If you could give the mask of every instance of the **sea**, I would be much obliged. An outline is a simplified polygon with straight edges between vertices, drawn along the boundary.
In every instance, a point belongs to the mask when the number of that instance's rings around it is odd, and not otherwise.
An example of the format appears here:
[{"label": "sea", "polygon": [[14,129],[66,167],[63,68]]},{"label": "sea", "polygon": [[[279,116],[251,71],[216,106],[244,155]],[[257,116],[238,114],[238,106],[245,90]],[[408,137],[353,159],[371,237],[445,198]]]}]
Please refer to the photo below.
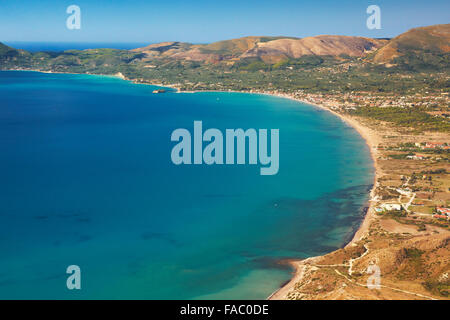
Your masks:
[{"label": "sea", "polygon": [[[264,299],[291,278],[293,270],[286,261],[325,254],[343,246],[350,240],[363,220],[374,176],[374,170],[368,146],[355,130],[333,114],[313,106],[287,99],[267,95],[223,92],[181,93],[169,89],[164,93],[152,93],[159,87],[131,82],[110,76],[51,74],[27,71],[1,71],[0,80],[0,299]],[[193,121],[202,121],[203,128],[232,129],[279,129],[279,173],[271,176],[260,175],[260,165],[175,165],[171,160],[171,133],[178,128],[193,130]],[[69,289],[67,268],[74,265],[80,268],[80,289]]]},{"label": "sea", "polygon": [[104,48],[125,50],[129,50],[146,46],[152,43],[140,42],[106,42],[108,43],[100,42],[47,42],[13,41],[5,41],[3,43],[16,49],[20,49],[25,50],[31,52],[37,52],[41,51],[50,52],[62,52],[68,50],[78,50],[95,49]]}]

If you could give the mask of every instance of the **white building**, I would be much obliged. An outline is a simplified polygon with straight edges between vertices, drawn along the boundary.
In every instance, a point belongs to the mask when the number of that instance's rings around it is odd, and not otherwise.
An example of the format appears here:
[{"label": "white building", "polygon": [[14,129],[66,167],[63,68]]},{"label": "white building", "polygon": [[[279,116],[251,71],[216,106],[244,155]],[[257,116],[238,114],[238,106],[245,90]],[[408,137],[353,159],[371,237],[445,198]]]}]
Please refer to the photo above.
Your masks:
[{"label": "white building", "polygon": [[401,210],[401,206],[400,204],[388,203],[384,203],[380,206],[385,210],[390,211],[394,210],[399,211]]}]

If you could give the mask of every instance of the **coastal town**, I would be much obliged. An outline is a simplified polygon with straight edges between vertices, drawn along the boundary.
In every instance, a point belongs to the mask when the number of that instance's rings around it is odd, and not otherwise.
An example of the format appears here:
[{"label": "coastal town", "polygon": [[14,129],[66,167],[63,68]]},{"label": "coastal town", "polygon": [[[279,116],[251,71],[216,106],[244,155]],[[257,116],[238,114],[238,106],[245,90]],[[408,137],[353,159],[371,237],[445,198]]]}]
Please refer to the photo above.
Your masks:
[{"label": "coastal town", "polygon": [[[393,96],[387,102],[373,94],[344,95],[346,99],[352,99],[352,104],[344,104],[341,97],[320,94],[271,92],[266,93],[302,101],[330,111],[352,126],[367,140],[376,168],[376,177],[365,221],[353,239],[346,247],[326,255],[298,261],[289,261],[296,269],[293,280],[271,296],[271,299],[443,299],[450,297],[448,289],[450,253],[448,242],[450,238],[450,137],[446,128],[440,132],[423,130],[420,126],[406,126],[375,118],[353,111],[365,108],[390,108],[391,101],[399,109],[407,109],[414,105],[432,106],[439,111],[428,113],[438,121],[448,122],[449,94],[419,95],[413,97]],[[373,266],[379,268],[381,284],[376,291],[365,283],[371,279],[370,271]]]}]

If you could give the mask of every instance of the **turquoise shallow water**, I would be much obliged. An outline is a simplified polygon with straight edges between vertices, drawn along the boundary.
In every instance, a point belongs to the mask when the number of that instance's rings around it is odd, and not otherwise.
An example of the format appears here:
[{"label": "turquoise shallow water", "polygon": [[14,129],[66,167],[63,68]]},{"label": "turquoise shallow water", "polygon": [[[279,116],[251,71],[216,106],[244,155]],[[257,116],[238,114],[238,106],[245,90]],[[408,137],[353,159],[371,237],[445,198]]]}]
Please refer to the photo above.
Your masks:
[{"label": "turquoise shallow water", "polygon": [[[368,148],[356,132],[332,114],[294,101],[269,96],[234,93],[179,93],[151,94],[155,87],[135,84],[112,77],[24,72],[0,72],[0,267],[0,298],[63,299],[133,298],[142,299],[264,299],[290,277],[290,269],[278,262],[285,258],[301,258],[326,253],[345,244],[360,224],[374,174]],[[205,128],[280,128],[280,170],[276,176],[259,176],[259,166],[174,166],[170,159],[172,131],[177,128],[192,129],[194,120],[201,120]],[[70,292],[66,287],[66,267],[73,264],[80,265],[82,274],[82,290]]]}]

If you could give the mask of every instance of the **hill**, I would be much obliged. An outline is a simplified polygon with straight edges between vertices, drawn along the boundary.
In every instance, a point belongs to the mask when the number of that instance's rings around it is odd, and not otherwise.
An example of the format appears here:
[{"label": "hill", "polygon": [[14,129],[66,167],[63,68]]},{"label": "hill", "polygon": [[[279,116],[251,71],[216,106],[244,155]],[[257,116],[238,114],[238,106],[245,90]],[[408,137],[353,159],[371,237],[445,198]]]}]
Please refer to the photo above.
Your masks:
[{"label": "hill", "polygon": [[17,50],[6,45],[0,42],[0,58],[4,58],[11,57],[18,55],[18,50]]},{"label": "hill", "polygon": [[[131,50],[103,49],[81,50],[68,50],[64,52],[40,52],[30,53],[23,50],[17,50],[0,43],[0,69],[16,68],[37,69],[64,72],[114,74],[120,72],[134,79],[152,79],[170,76],[170,82],[178,82],[180,72],[186,72],[192,81],[182,78],[183,82],[198,82],[199,78],[207,79],[211,77],[220,82],[222,72],[251,72],[278,71],[283,72],[307,69],[319,71],[323,68],[342,69],[356,75],[369,73],[373,79],[384,77],[383,73],[442,71],[448,71],[450,64],[450,24],[411,29],[393,39],[378,39],[350,36],[324,35],[303,38],[259,36],[252,36],[220,41],[208,44],[195,44],[173,41],[154,44]],[[300,75],[295,75],[288,85],[293,85]],[[276,79],[282,79],[284,74],[276,74]]]},{"label": "hill", "polygon": [[292,58],[296,59],[305,56],[313,55],[320,56],[332,56],[337,57],[341,56],[358,57],[362,57],[379,48],[387,42],[386,40],[380,40],[358,37],[322,35],[321,36],[309,37],[301,39],[283,39],[275,40],[263,43],[257,43],[255,47],[246,52],[242,57],[257,57],[266,62],[277,62],[283,59]]},{"label": "hill", "polygon": [[416,28],[412,29],[394,38],[376,52],[371,58],[373,62],[390,65],[394,64],[415,69],[420,69],[434,67],[448,67],[449,63],[450,43],[450,24],[445,24]]},{"label": "hill", "polygon": [[185,52],[191,49],[192,45],[188,43],[178,42],[163,42],[161,43],[151,44],[145,47],[134,49],[130,51],[144,53],[150,56],[172,55],[181,52]]},{"label": "hill", "polygon": [[177,42],[165,42],[151,45],[141,48],[134,49],[133,51],[138,52],[145,53],[147,60],[158,58],[169,58],[208,62],[216,62],[223,61],[234,62],[248,58],[256,58],[262,60],[267,63],[274,63],[291,58],[299,58],[303,56],[313,55],[322,56],[340,56],[344,55],[352,57],[361,57],[381,47],[387,40],[345,36],[335,36],[321,35],[323,36],[310,37],[301,39],[289,37],[259,37],[253,36],[221,41],[208,44],[193,45],[193,44]]},{"label": "hill", "polygon": [[279,37],[249,36],[241,38],[220,41],[208,44],[193,44],[178,42],[166,42],[154,44],[141,48],[134,49],[132,51],[145,53],[147,55],[146,60],[150,60],[153,58],[170,58],[204,62],[217,62],[238,57],[256,46],[257,44],[279,39],[285,39],[285,37]]},{"label": "hill", "polygon": [[205,45],[199,47],[202,52],[220,54],[225,56],[230,55],[234,56],[242,54],[258,45],[260,43],[265,43],[273,41],[280,39],[294,39],[296,38],[278,37],[265,37],[249,36],[249,37],[220,41]]}]

